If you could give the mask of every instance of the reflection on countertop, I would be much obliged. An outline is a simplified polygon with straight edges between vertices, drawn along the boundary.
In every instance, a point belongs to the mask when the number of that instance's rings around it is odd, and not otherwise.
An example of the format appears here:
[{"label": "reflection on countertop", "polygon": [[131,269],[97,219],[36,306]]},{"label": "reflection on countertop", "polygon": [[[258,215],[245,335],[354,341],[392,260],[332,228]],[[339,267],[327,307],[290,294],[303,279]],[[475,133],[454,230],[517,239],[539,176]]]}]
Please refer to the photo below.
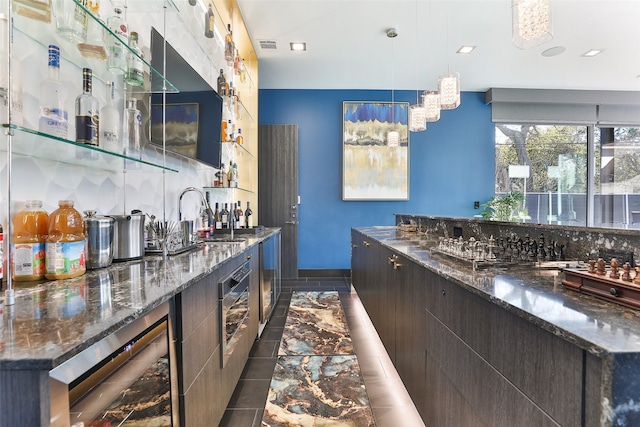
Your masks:
[{"label": "reflection on countertop", "polygon": [[355,228],[360,232],[399,253],[407,256],[416,262],[450,281],[461,284],[464,288],[482,297],[594,354],[640,352],[640,311],[602,300],[567,289],[561,283],[563,274],[560,269],[540,268],[534,263],[529,263],[474,269],[470,264],[452,258],[433,255],[430,250],[438,244],[438,236],[428,234],[402,231],[393,226]]},{"label": "reflection on countertop", "polygon": [[0,302],[0,369],[51,369],[148,311],[163,303],[201,277],[212,272],[231,259],[275,233],[278,229],[265,229],[264,233],[243,237],[243,242],[220,242],[203,244],[197,249],[164,259],[161,255],[146,256],[140,260],[112,264],[106,268],[88,271],[85,275],[68,280],[44,281],[37,283],[14,282],[16,305],[7,306]]}]

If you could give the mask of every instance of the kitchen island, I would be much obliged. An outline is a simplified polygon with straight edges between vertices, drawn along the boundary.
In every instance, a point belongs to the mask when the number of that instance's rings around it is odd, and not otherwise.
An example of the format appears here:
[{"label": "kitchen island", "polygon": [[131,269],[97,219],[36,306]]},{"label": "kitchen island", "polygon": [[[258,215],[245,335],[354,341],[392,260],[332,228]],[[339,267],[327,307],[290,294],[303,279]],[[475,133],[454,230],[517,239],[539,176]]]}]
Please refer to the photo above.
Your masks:
[{"label": "kitchen island", "polygon": [[[78,278],[16,286],[16,305],[0,307],[2,311],[0,335],[0,425],[27,425],[31,426],[70,425],[69,419],[60,419],[59,411],[70,411],[53,402],[70,391],[60,384],[58,372],[62,367],[76,365],[75,360],[86,354],[90,354],[94,365],[102,362],[95,355],[109,359],[109,354],[102,354],[96,349],[132,325],[154,321],[164,316],[168,322],[168,341],[171,369],[171,400],[174,408],[170,417],[180,425],[217,425],[240,375],[258,331],[259,281],[261,244],[279,237],[280,229],[266,229],[258,234],[245,234],[235,241],[203,243],[193,250],[164,259],[161,255],[146,256],[142,259],[114,264],[106,268],[90,271]],[[220,281],[242,267],[248,278],[245,334],[236,336],[235,352],[223,366],[221,362]]]},{"label": "kitchen island", "polygon": [[556,268],[545,268],[544,263],[528,262],[473,268],[473,264],[435,252],[443,233],[406,232],[397,227],[352,228],[352,281],[387,350],[426,424],[430,426],[640,426],[640,380],[640,312],[570,290],[562,285],[562,272]]}]

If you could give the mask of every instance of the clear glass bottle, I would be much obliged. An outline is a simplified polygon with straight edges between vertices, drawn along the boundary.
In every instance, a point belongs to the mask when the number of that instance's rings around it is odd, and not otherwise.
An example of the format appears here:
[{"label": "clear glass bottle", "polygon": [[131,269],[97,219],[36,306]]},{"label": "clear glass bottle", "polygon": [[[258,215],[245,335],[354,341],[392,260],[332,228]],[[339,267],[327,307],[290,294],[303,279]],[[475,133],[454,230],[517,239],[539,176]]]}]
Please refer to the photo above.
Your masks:
[{"label": "clear glass bottle", "polygon": [[83,93],[76,98],[75,102],[76,142],[98,147],[99,141],[99,112],[100,110],[98,100],[92,95],[92,70],[88,68],[83,68]]},{"label": "clear glass bottle", "polygon": [[40,108],[39,131],[54,136],[65,139],[67,138],[68,130],[68,113],[66,107],[66,91],[63,84],[60,81],[60,48],[55,45],[49,45],[48,54],[48,78],[41,83],[40,92]]},{"label": "clear glass bottle", "polygon": [[[85,10],[80,6],[71,0],[53,0],[54,13],[56,20],[56,32],[62,37],[74,43],[82,43],[86,42],[88,23],[88,16]],[[79,3],[88,8],[88,0],[78,0]]]},{"label": "clear glass bottle", "polygon": [[100,137],[99,139],[100,147],[111,152],[120,152],[121,150],[120,136],[121,132],[121,116],[116,105],[116,83],[112,81],[106,84],[107,93],[105,106],[100,111]]},{"label": "clear glass bottle", "polygon": [[123,145],[124,149],[123,154],[131,158],[141,159],[141,153],[140,136],[142,120],[140,110],[137,109],[137,99],[133,98],[129,98],[127,101],[127,107],[125,111],[125,119],[123,123]]},{"label": "clear glass bottle", "polygon": [[240,81],[241,83],[245,83],[246,81],[246,66],[245,62],[243,58],[241,58],[240,61],[239,67],[240,73],[239,71]]},{"label": "clear glass bottle", "polygon": [[251,202],[247,201],[247,207],[244,213],[245,219],[245,227],[248,228],[253,228],[253,216],[252,218],[253,213],[250,207],[250,203]]},{"label": "clear glass bottle", "polygon": [[133,52],[128,52],[127,59],[127,69],[124,80],[128,84],[132,86],[142,86],[144,83],[144,71],[143,54],[138,45],[138,32],[131,32],[130,37],[130,47]]},{"label": "clear glass bottle", "polygon": [[78,44],[78,48],[82,55],[89,58],[93,58],[101,60],[107,59],[107,55],[103,38],[103,28],[99,22],[100,18],[99,13],[99,8],[100,4],[99,0],[88,0],[87,8],[93,17],[94,18],[88,17],[88,21],[86,41]]},{"label": "clear glass bottle", "polygon": [[205,31],[204,33],[205,37],[209,38],[213,38],[214,36],[214,27],[215,19],[211,3],[209,3],[207,12],[205,14]]},{"label": "clear glass bottle", "polygon": [[228,26],[228,32],[225,38],[225,59],[228,65],[232,66],[234,61],[235,45],[233,40],[233,36],[230,23]]},{"label": "clear glass bottle", "polygon": [[129,45],[129,38],[128,27],[122,15],[122,5],[117,3],[114,6],[114,14],[107,19],[107,26],[111,32],[117,36],[117,38],[105,31],[105,35],[108,54],[107,69],[114,74],[124,74],[127,69],[127,49],[125,45]]}]

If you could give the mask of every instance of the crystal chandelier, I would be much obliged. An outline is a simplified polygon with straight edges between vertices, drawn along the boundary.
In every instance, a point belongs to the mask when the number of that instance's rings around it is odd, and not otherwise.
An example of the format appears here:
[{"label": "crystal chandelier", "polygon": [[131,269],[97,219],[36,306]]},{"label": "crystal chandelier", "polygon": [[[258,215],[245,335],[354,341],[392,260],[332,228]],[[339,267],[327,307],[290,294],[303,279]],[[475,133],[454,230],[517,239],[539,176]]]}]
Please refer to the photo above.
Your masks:
[{"label": "crystal chandelier", "polygon": [[425,118],[426,122],[437,122],[440,118],[440,97],[438,91],[424,91],[422,95],[422,101],[425,112]]},{"label": "crystal chandelier", "polygon": [[527,49],[541,44],[551,40],[553,36],[552,32],[549,0],[512,0],[512,41],[515,46],[521,49]]},{"label": "crystal chandelier", "polygon": [[418,132],[427,130],[426,119],[427,117],[426,110],[422,104],[417,104],[409,106],[409,130],[412,132]]},{"label": "crystal chandelier", "polygon": [[449,73],[439,77],[439,83],[440,107],[443,110],[448,110],[457,108],[460,104],[460,82],[458,73]]}]

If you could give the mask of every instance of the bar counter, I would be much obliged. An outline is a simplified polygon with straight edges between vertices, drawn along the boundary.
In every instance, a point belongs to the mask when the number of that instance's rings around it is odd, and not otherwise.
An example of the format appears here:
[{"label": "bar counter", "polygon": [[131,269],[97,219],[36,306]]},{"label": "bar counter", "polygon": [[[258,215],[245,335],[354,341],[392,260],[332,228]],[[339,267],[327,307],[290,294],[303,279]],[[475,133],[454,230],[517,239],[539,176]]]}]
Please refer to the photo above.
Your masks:
[{"label": "bar counter", "polygon": [[242,234],[243,242],[229,242],[201,243],[196,249],[164,259],[161,255],[146,256],[140,260],[114,263],[106,268],[88,271],[85,275],[72,279],[53,281],[44,281],[39,284],[14,282],[16,301],[13,306],[0,305],[1,320],[0,327],[0,370],[51,370],[93,344],[172,298],[195,282],[275,233],[277,229],[266,229],[260,234]]}]

